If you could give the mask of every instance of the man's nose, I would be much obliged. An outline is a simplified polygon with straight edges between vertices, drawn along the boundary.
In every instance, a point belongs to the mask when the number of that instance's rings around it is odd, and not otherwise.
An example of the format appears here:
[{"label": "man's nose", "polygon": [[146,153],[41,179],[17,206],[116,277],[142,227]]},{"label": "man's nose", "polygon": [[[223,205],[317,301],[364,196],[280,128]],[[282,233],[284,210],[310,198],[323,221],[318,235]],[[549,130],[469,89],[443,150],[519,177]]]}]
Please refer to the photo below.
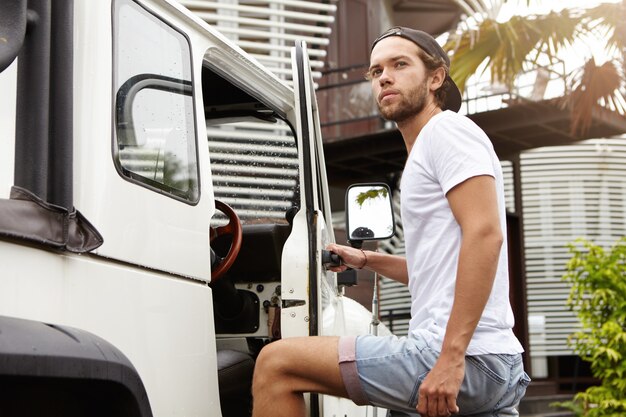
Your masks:
[{"label": "man's nose", "polygon": [[384,68],[379,78],[379,82],[381,86],[384,85],[389,84],[393,82],[390,72],[387,68]]}]

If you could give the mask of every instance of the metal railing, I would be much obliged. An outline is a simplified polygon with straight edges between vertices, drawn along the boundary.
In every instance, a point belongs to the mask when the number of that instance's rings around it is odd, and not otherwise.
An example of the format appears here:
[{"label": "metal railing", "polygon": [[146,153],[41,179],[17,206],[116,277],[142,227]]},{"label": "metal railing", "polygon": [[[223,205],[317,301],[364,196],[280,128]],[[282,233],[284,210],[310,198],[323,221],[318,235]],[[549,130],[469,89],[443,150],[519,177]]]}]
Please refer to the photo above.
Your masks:
[{"label": "metal railing", "polygon": [[[528,70],[518,75],[511,87],[494,83],[489,79],[485,79],[489,74],[481,77],[476,80],[470,80],[463,93],[463,101],[461,113],[471,114],[494,110],[514,105],[521,100],[538,101],[564,96],[567,92],[565,65],[562,60],[544,57],[545,65],[528,64]],[[322,81],[317,90],[319,95],[331,95],[326,100],[330,102],[337,101],[342,103],[335,109],[328,108],[322,113],[321,123],[323,127],[328,127],[366,121],[380,120],[380,129],[387,127],[377,110],[368,81],[361,77],[368,68],[367,64],[361,64],[327,70],[322,72]]]}]

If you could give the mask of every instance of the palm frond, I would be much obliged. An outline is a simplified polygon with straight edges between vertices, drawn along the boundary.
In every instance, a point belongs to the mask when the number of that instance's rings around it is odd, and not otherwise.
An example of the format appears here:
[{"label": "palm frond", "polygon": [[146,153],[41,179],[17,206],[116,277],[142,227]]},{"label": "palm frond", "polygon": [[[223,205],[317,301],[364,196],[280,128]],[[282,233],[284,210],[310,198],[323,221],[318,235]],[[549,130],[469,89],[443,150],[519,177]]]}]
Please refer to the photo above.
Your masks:
[{"label": "palm frond", "polygon": [[572,117],[571,131],[575,135],[581,135],[589,131],[595,111],[601,107],[626,116],[626,91],[623,87],[626,67],[626,0],[616,3],[607,3],[586,9],[568,9],[543,15],[521,17],[516,15],[506,22],[498,22],[493,15],[487,12],[488,0],[454,0],[464,4],[466,8],[482,15],[478,18],[474,17],[472,28],[467,24],[459,26],[455,32],[451,33],[444,47],[451,56],[451,76],[463,92],[469,78],[474,75],[481,76],[477,71],[490,71],[492,82],[505,84],[511,91],[516,78],[531,63],[536,64],[541,53],[554,58],[560,50],[572,47],[575,41],[590,36],[605,40],[607,52],[618,51],[622,58],[599,66],[591,59],[581,68],[569,76],[570,92],[560,102],[570,109]]},{"label": "palm frond", "polygon": [[462,90],[470,76],[474,75],[481,64],[487,62],[492,76],[492,81],[502,83],[511,87],[516,77],[523,69],[524,65],[534,51],[545,49],[550,55],[555,55],[560,48],[571,45],[577,34],[577,28],[580,18],[569,11],[565,10],[544,15],[525,17],[515,16],[508,21],[502,23],[491,19],[487,19],[480,23],[476,29],[462,31],[451,34],[444,48],[451,54],[451,76]]},{"label": "palm frond", "polygon": [[478,17],[479,22],[486,19],[491,19],[495,20],[502,6],[507,0],[453,0],[468,16]]},{"label": "palm frond", "polygon": [[602,65],[597,66],[594,60],[590,59],[583,67],[573,73],[571,81],[573,88],[572,92],[564,97],[562,103],[570,109],[572,118],[571,131],[573,135],[584,135],[589,129],[593,119],[593,113],[601,108],[607,108],[622,115],[626,115],[626,102],[622,88],[621,90],[623,75],[613,62],[607,62]]},{"label": "palm frond", "polygon": [[462,92],[466,83],[470,76],[474,75],[477,71],[479,67],[485,60],[490,59],[494,50],[497,50],[499,41],[496,31],[496,22],[492,20],[487,20],[482,22],[477,30],[464,32],[457,35],[450,36],[443,48],[451,53],[451,76]]},{"label": "palm frond", "polygon": [[606,40],[606,47],[609,51],[613,50],[622,53],[626,50],[626,26],[624,23],[626,20],[626,2],[618,3],[603,3],[597,6],[583,11],[582,19],[584,23],[583,28],[591,32],[595,32],[598,37]]}]

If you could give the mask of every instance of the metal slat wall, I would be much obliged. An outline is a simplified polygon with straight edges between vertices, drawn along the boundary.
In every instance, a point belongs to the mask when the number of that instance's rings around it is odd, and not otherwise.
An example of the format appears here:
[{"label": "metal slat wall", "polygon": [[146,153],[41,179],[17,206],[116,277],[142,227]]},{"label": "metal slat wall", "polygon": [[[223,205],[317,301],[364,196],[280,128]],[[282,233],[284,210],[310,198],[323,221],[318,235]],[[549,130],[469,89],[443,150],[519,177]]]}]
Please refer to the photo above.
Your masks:
[{"label": "metal slat wall", "polygon": [[[207,126],[212,172],[216,198],[232,206],[244,222],[262,221],[279,222],[285,220],[285,214],[297,197],[298,187],[298,157],[292,132],[286,124],[240,123],[218,126]],[[233,41],[258,61],[288,83],[291,83],[291,49],[297,39],[301,39],[307,42],[313,77],[320,78],[329,39],[336,9],[335,1],[323,0],[214,0],[179,0],[182,4]]]},{"label": "metal slat wall", "polygon": [[[398,282],[382,276],[379,282],[380,295],[379,301],[381,321],[389,328],[391,332],[397,335],[402,336],[406,335],[408,331],[410,316],[410,296],[407,286]],[[393,200],[396,232],[393,238],[380,243],[379,251],[401,256],[405,255],[405,249],[403,228],[402,224],[400,206],[400,190],[394,190],[393,195]]]},{"label": "metal slat wall", "polygon": [[565,245],[580,237],[592,240],[597,244],[609,247],[626,234],[626,138],[591,140],[568,146],[547,148],[527,152],[522,155],[522,184],[529,321],[531,355],[535,360],[545,356],[568,355],[573,353],[567,344],[567,337],[579,328],[578,319],[565,307],[570,288],[562,280],[567,262],[571,257]]},{"label": "metal slat wall", "polygon": [[515,213],[515,203],[513,174],[513,164],[509,161],[501,161],[501,165],[503,174],[504,185],[505,205],[507,212],[511,213]]},{"label": "metal slat wall", "polygon": [[240,122],[233,125],[207,126],[208,139],[213,183],[216,198],[231,206],[239,216],[243,223],[254,222],[263,219],[263,222],[284,222],[286,213],[297,201],[298,183],[298,155],[294,135],[286,123],[275,124],[248,122]]},{"label": "metal slat wall", "polygon": [[200,0],[181,0],[180,2],[198,16],[235,42],[243,49],[272,71],[280,78],[287,81],[291,81],[291,63],[290,50],[296,40],[301,39],[307,42],[309,55],[314,78],[320,78],[326,52],[331,32],[330,26],[334,21],[336,10],[336,0],[305,1],[301,0],[223,0],[216,1]]}]

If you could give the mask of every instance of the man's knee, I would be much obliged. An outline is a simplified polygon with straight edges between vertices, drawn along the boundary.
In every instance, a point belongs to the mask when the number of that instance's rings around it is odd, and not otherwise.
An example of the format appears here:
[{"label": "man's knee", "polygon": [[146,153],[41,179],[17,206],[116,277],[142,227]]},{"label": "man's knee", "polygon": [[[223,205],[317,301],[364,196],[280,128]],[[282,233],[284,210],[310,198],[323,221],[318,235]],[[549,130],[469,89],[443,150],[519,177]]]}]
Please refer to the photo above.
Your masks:
[{"label": "man's knee", "polygon": [[289,350],[288,340],[280,340],[264,346],[257,359],[254,374],[254,382],[257,383],[279,378],[285,374],[288,370],[290,365],[288,358],[291,357],[285,353]]}]

